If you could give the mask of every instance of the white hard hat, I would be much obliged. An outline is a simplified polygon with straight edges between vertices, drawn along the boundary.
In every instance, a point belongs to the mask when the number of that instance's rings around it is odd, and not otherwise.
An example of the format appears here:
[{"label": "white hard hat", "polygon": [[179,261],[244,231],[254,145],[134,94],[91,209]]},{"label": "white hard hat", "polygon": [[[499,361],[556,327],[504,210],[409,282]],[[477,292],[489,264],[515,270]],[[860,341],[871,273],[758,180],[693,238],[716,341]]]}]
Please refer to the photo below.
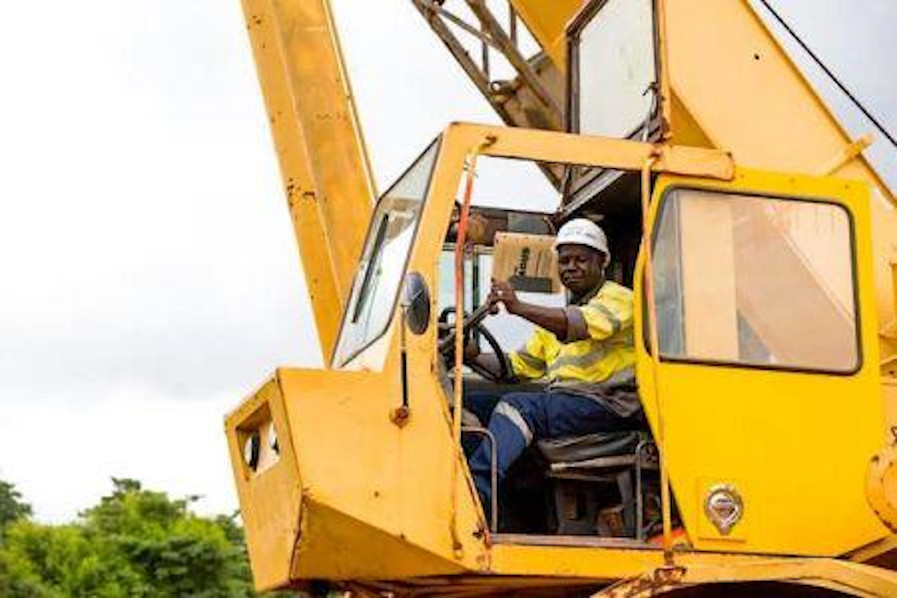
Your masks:
[{"label": "white hard hat", "polygon": [[559,245],[571,244],[588,246],[605,254],[606,258],[606,263],[610,261],[610,253],[605,233],[597,224],[585,218],[576,218],[565,223],[559,230],[554,245],[556,249]]}]

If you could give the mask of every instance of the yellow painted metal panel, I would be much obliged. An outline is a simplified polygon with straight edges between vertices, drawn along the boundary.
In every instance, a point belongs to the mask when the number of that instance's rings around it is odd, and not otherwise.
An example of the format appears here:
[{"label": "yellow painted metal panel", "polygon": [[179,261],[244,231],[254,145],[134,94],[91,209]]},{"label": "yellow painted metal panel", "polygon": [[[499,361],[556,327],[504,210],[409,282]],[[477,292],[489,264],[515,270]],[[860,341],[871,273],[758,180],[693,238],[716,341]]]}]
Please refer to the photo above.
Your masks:
[{"label": "yellow painted metal panel", "polygon": [[[239,499],[255,586],[260,590],[280,587],[289,582],[293,550],[303,504],[301,484],[279,383],[275,377],[267,383],[228,417],[225,424],[234,476]],[[280,460],[261,474],[253,474],[244,461],[243,444],[249,432],[272,421],[279,431]]]},{"label": "yellow painted metal panel", "polygon": [[[656,404],[649,399],[644,406],[655,431],[662,416],[666,435],[664,444],[675,496],[692,544],[703,550],[835,556],[872,542],[888,533],[867,504],[863,484],[869,461],[880,445],[883,414],[878,370],[877,323],[871,260],[868,186],[839,179],[796,176],[742,170],[730,184],[663,176],[658,180],[652,217],[656,217],[662,194],[673,186],[717,189],[721,191],[835,201],[847,207],[853,216],[862,357],[862,368],[853,375],[768,370],[704,364],[663,362],[657,367],[658,381],[652,378],[650,360],[643,343],[637,343],[639,381],[643,397],[659,396]],[[744,529],[735,542],[701,522],[709,483],[734,484],[745,502]],[[641,265],[636,285],[637,301],[641,301]],[[636,338],[641,338],[642,321],[636,321]]]},{"label": "yellow painted metal panel", "polygon": [[708,138],[695,119],[675,93],[671,93],[671,104],[670,108],[671,116],[671,129],[672,131],[671,142],[676,144],[697,147],[713,147],[712,142]]},{"label": "yellow painted metal panel", "polygon": [[283,183],[290,207],[325,361],[331,353],[343,305],[348,297],[370,213],[374,190],[363,141],[327,0],[243,0],[243,7],[281,169]]},{"label": "yellow painted metal panel", "polygon": [[[451,468],[460,466],[460,455],[453,445],[437,380],[418,368],[409,389],[413,402],[412,419],[403,427],[398,427],[390,419],[390,411],[401,403],[400,379],[396,367],[397,345],[392,342],[389,362],[382,373],[328,372],[281,370],[287,410],[306,496],[312,501],[383,534],[402,539],[409,549],[427,551],[445,561],[435,570],[423,560],[419,565],[420,574],[435,574],[448,568],[459,569],[453,549],[449,496],[455,491],[461,498],[459,516],[462,528],[471,531],[463,535],[465,550],[461,562],[469,567],[483,546],[471,533],[475,528],[474,496],[460,475],[452,482]],[[382,555],[379,563],[357,560],[352,574],[356,577],[368,577],[392,563],[399,565],[407,555],[395,553]],[[309,541],[305,567],[310,574],[319,561],[323,566],[326,546]]]},{"label": "yellow painted metal panel", "polygon": [[[502,575],[545,576],[560,581],[583,578],[601,581],[631,580],[630,584],[613,584],[616,593],[607,595],[652,596],[684,585],[760,581],[778,581],[828,587],[850,593],[857,592],[861,595],[892,596],[897,590],[897,573],[854,563],[822,558],[779,558],[734,554],[687,552],[677,553],[674,557],[674,568],[665,570],[665,575],[655,576],[657,571],[665,566],[662,550],[631,549],[608,547],[534,546],[497,544],[492,549],[495,572]],[[670,583],[658,583],[665,578]]]},{"label": "yellow painted metal panel", "polygon": [[[392,578],[457,573],[479,567],[484,555],[481,516],[477,514],[473,490],[463,473],[452,479],[451,467],[463,468],[458,447],[453,446],[441,389],[428,366],[412,379],[413,413],[406,427],[397,427],[390,419],[390,410],[401,402],[401,390],[393,358],[383,373],[285,369],[227,419],[227,432],[257,588],[280,587],[291,580]],[[241,439],[258,424],[257,411],[270,410],[280,431],[281,459],[263,471],[253,474],[243,462]],[[462,542],[461,554],[455,552],[452,539],[451,492],[459,496],[457,520]],[[390,355],[397,356],[398,345],[391,343]]]},{"label": "yellow painted metal panel", "polygon": [[600,580],[614,580],[641,574],[663,565],[663,552],[659,549],[630,549],[609,547],[569,546],[543,546],[520,544],[499,544],[492,546],[492,569],[496,574],[565,577],[585,577]]},{"label": "yellow painted metal panel", "polygon": [[553,0],[549,3],[542,0],[511,0],[512,5],[533,35],[561,72],[566,71],[566,40],[565,31],[568,23],[586,2],[586,0]]},{"label": "yellow painted metal panel", "polygon": [[402,534],[391,533],[364,520],[353,517],[344,512],[314,501],[308,501],[303,512],[303,526],[296,547],[293,562],[292,578],[296,580],[324,579],[331,580],[384,579],[400,579],[425,575],[452,575],[466,572],[464,567],[442,555],[429,552]]},{"label": "yellow painted metal panel", "polygon": [[586,165],[600,165],[607,168],[634,171],[639,171],[650,156],[658,157],[652,168],[656,172],[674,173],[730,180],[734,173],[734,164],[730,153],[714,149],[683,146],[657,145],[635,141],[572,134],[549,131],[459,123],[455,123],[446,129],[446,139],[450,137],[467,146],[469,152],[485,138],[494,138],[494,142],[483,151],[484,155]]},{"label": "yellow painted metal panel", "polygon": [[[716,147],[731,151],[740,166],[815,174],[852,141],[807,81],[754,12],[747,0],[720,2],[716,0],[677,0],[666,3],[666,27],[670,77],[673,91]],[[842,176],[864,180],[874,187],[885,189],[884,185],[861,157]]]},{"label": "yellow painted metal panel", "polygon": [[624,596],[632,598],[651,597],[665,594],[691,586],[707,586],[704,593],[711,595],[723,595],[732,587],[726,584],[739,583],[742,590],[750,591],[752,582],[767,582],[753,588],[756,595],[792,594],[787,589],[789,585],[800,585],[831,590],[840,595],[890,597],[897,593],[897,574],[878,568],[830,559],[804,559],[800,558],[768,559],[757,562],[745,562],[738,558],[726,557],[727,564],[706,563],[698,557],[697,562],[684,564],[680,567],[668,568],[628,579],[594,595],[594,598]]}]

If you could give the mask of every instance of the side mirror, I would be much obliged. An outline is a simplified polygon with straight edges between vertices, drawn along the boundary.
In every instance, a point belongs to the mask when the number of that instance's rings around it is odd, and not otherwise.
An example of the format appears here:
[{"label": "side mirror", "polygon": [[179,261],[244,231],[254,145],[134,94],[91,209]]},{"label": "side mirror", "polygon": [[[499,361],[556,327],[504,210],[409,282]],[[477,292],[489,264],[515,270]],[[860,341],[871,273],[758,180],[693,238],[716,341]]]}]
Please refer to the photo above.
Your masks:
[{"label": "side mirror", "polygon": [[406,276],[403,290],[402,303],[405,320],[410,331],[417,335],[422,335],[429,327],[431,302],[429,291],[424,277],[418,272],[411,272]]}]

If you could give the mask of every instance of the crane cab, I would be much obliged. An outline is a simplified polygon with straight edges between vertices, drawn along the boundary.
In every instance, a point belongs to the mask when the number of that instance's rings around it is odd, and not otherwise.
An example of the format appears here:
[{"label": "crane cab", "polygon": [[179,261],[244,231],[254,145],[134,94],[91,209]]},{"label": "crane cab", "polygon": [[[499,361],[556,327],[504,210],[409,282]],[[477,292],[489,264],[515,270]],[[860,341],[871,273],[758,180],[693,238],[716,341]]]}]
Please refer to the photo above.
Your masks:
[{"label": "crane cab", "polygon": [[[683,549],[695,554],[723,551],[747,555],[838,556],[882,538],[887,532],[867,503],[862,486],[845,481],[864,478],[883,426],[876,352],[876,327],[869,257],[868,191],[862,183],[738,169],[724,153],[611,139],[460,124],[449,127],[380,199],[374,213],[330,370],[283,369],[228,419],[228,432],[255,573],[273,586],[300,579],[384,579],[484,573],[495,575],[570,575],[559,562],[574,555],[582,561],[577,583],[597,583],[636,565],[634,555],[662,560],[662,550],[648,541],[657,528],[658,450],[665,454]],[[642,220],[642,189],[621,184],[604,188],[572,213],[604,216],[616,258],[611,275],[634,289],[638,385],[647,424],[623,451],[588,457],[586,465],[544,449],[499,489],[498,521],[488,521],[471,484],[461,438],[457,440],[448,365],[440,351],[440,311],[474,309],[498,241],[524,234],[550,236],[551,218],[497,204],[472,208],[488,224],[468,259],[464,306],[442,291],[452,270],[446,265],[467,159],[482,147],[483,156],[524,163],[637,172],[648,163],[651,200]],[[651,352],[646,288],[653,283],[658,355]],[[507,321],[485,324],[501,339],[527,334]],[[411,276],[422,299],[402,299]],[[649,239],[655,256],[649,267],[644,246]],[[489,386],[470,373],[464,385]],[[416,325],[408,325],[411,308],[418,313]]]}]

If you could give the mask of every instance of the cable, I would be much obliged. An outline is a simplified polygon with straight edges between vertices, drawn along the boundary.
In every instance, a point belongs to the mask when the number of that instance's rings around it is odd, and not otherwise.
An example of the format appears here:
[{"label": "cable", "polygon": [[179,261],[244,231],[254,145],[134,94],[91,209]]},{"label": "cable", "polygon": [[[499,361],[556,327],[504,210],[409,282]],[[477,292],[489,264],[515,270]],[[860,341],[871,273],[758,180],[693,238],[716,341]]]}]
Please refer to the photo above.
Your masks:
[{"label": "cable", "polygon": [[846,87],[838,78],[824,63],[807,45],[801,38],[776,11],[772,8],[767,0],[758,0],[811,58],[863,114],[884,136],[891,144],[897,150],[897,140],[885,128],[863,105]]}]

